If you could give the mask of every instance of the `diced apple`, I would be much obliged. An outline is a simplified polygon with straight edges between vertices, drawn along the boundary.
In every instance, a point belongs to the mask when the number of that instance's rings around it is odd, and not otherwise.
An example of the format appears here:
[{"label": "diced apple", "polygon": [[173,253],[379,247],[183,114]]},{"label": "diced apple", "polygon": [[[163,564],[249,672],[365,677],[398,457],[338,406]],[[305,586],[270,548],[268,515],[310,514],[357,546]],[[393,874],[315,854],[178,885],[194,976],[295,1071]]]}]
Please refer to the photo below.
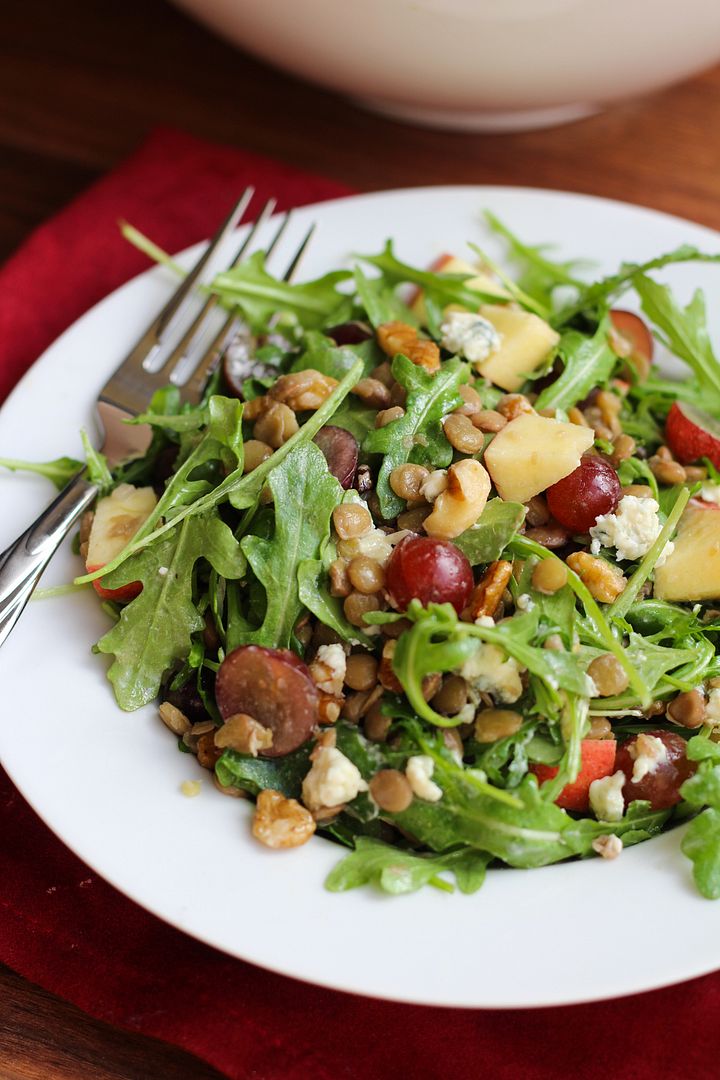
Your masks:
[{"label": "diced apple", "polygon": [[703,508],[691,504],[685,510],[679,523],[673,551],[662,565],[655,570],[655,580],[654,593],[657,598],[672,602],[714,600],[720,599],[720,508],[711,504]]},{"label": "diced apple", "polygon": [[504,500],[524,503],[574,471],[580,463],[582,454],[593,444],[594,434],[591,429],[534,414],[527,413],[519,416],[506,425],[492,440],[484,454],[484,462],[500,495]]},{"label": "diced apple", "polygon": [[[99,500],[96,507],[88,543],[86,567],[89,574],[110,563],[126,546],[152,512],[157,501],[152,487],[138,488],[128,484],[121,484],[110,495]],[[100,578],[92,582],[101,599],[128,601],[138,595],[142,587],[140,582],[132,582],[117,589],[106,589],[100,583]]]},{"label": "diced apple", "polygon": [[541,366],[559,341],[559,335],[549,324],[535,314],[505,305],[481,305],[480,314],[491,322],[500,335],[502,343],[488,358],[475,365],[476,369],[494,384],[509,392],[517,392],[524,382],[526,375]]},{"label": "diced apple", "polygon": [[[450,254],[442,254],[430,267],[431,272],[461,273],[474,275],[465,281],[466,286],[483,292],[492,296],[504,297],[508,295],[502,285],[488,273],[478,271],[478,267],[468,262]],[[424,301],[423,290],[418,289],[410,302],[411,309],[418,318],[422,325],[426,325],[427,315]],[[481,302],[478,297],[478,307]]]}]

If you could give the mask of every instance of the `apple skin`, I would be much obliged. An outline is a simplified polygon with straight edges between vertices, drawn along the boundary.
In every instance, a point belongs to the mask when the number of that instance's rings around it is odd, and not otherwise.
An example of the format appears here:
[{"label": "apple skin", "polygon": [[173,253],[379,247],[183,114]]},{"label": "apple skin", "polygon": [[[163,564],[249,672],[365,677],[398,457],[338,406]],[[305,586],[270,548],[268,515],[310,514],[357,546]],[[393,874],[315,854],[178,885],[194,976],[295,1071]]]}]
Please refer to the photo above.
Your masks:
[{"label": "apple skin", "polygon": [[[142,590],[142,583],[139,581],[131,582],[115,589],[110,589],[104,588],[101,584],[101,579],[94,579],[91,584],[102,601],[111,601],[127,603],[136,598]],[[87,565],[86,569],[89,574],[101,569],[101,566],[93,565]]]},{"label": "apple skin", "polygon": [[[674,402],[667,417],[665,429],[666,440],[676,459],[683,464],[689,464],[706,456],[716,468],[720,468],[720,424],[712,417],[701,410],[683,403]],[[713,434],[712,428],[718,429],[718,435]]]}]

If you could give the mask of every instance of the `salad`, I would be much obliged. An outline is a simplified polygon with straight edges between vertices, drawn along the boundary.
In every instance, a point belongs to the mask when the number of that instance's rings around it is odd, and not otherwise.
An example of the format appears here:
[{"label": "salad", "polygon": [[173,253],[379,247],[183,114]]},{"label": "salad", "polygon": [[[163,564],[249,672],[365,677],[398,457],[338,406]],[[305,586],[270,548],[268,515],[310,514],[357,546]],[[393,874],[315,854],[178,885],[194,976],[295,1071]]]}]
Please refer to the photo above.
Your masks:
[{"label": "salad", "polygon": [[[403,263],[392,246],[311,282],[290,285],[270,275],[261,252],[216,278],[212,287],[244,320],[198,408],[183,405],[176,387],[162,390],[136,421],[153,429],[148,452],[112,471],[86,441],[88,471],[101,494],[82,522],[77,546],[86,568],[72,587],[93,585],[112,623],[94,650],[109,659],[108,676],[120,708],[131,711],[159,699],[159,714],[182,752],[193,754],[224,794],[255,800],[251,833],[270,849],[298,848],[317,833],[347,849],[325,884],[336,892],[369,883],[395,895],[430,886],[474,892],[491,864],[528,868],[595,854],[607,859],[691,817],[682,845],[703,896],[720,897],[720,370],[708,334],[701,292],[683,307],[654,273],[673,262],[720,261],[688,246],[588,284],[575,263],[554,261],[543,248],[526,246],[489,213],[488,225],[506,239],[512,277],[472,244],[472,262],[445,255],[430,270]],[[66,457],[43,465],[4,460],[0,464],[41,471],[61,486],[81,464]],[[657,343],[688,368],[683,381],[670,381],[652,362]],[[159,260],[172,261],[133,230],[129,237]],[[627,293],[643,317],[619,306]]]}]

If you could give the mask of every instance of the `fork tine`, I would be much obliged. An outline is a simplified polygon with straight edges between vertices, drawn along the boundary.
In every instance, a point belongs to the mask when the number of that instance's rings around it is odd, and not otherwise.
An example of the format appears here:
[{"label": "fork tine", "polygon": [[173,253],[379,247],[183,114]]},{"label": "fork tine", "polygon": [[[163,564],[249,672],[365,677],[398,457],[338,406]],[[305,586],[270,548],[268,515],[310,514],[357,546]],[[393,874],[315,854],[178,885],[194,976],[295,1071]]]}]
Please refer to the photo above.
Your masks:
[{"label": "fork tine", "polygon": [[[184,400],[196,405],[201,398],[207,381],[214,371],[230,341],[235,325],[241,320],[241,313],[235,308],[228,316],[182,388]],[[290,281],[295,272],[315,230],[314,223],[301,242],[283,276],[283,281]],[[266,253],[266,257],[276,245],[287,226],[290,216],[289,211],[284,217]]]},{"label": "fork tine", "polygon": [[147,404],[149,393],[163,383],[143,366],[155,355],[162,343],[163,337],[174,317],[182,308],[194,285],[221,243],[235,226],[249,204],[254,192],[253,187],[247,187],[193,268],[184,278],[160,313],[147,328],[123,362],[115,371],[98,395],[98,400],[120,405],[122,409],[135,414],[142,412]]},{"label": "fork tine", "polygon": [[[177,345],[154,374],[175,370],[180,363],[192,350],[193,346],[200,335],[210,313],[218,303],[218,298],[216,294],[212,293],[207,297],[198,313],[183,334]],[[276,205],[276,200],[272,198],[265,203],[247,235],[239,247],[228,268],[233,268],[239,263],[261,228],[272,215]],[[283,225],[271,243],[271,248],[276,243]]]}]

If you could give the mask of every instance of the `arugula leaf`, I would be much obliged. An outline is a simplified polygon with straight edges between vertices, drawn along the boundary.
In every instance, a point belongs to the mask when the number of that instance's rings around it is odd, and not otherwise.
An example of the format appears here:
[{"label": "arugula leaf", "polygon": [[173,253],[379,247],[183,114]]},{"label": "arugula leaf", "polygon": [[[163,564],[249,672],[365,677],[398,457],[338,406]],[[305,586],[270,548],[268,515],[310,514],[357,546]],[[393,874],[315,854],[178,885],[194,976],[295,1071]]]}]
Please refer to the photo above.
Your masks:
[{"label": "arugula leaf", "polygon": [[355,850],[345,856],[326,878],[325,887],[332,892],[341,892],[369,884],[393,895],[402,895],[414,892],[427,884],[433,884],[433,878],[442,873],[453,872],[460,892],[468,894],[476,892],[484,882],[489,856],[467,847],[441,855],[423,855],[401,850],[380,841],[359,836],[355,841]]},{"label": "arugula leaf", "polygon": [[361,268],[356,265],[353,272],[358,295],[372,326],[376,328],[385,323],[393,321],[401,321],[412,326],[417,326],[419,322],[413,311],[396,295],[394,286],[386,283],[382,277],[370,279],[366,277]]},{"label": "arugula leaf", "polygon": [[551,321],[556,328],[564,326],[583,313],[593,314],[597,309],[609,305],[611,301],[634,284],[636,277],[671,264],[696,261],[707,262],[720,262],[720,255],[708,255],[689,245],[683,245],[669,253],[655,257],[641,264],[633,263],[623,263],[619,271],[582,288],[576,298],[557,313]]},{"label": "arugula leaf", "polygon": [[363,360],[363,376],[367,376],[380,362],[382,358],[378,356],[378,348],[372,339],[357,346],[336,346],[333,340],[319,332],[311,330],[307,332],[304,339],[305,349],[292,365],[290,371],[313,369],[337,379],[342,379],[353,366],[359,357]]},{"label": "arugula leaf", "polygon": [[693,877],[700,893],[708,899],[720,899],[720,810],[710,806],[691,822],[681,844],[681,849],[693,864]]},{"label": "arugula leaf", "polygon": [[388,240],[382,252],[374,256],[362,255],[358,257],[381,270],[384,282],[392,287],[405,283],[411,283],[420,287],[438,304],[443,307],[451,303],[458,304],[471,310],[477,310],[479,303],[483,301],[496,304],[506,303],[509,299],[495,293],[483,291],[464,284],[476,275],[472,273],[449,273],[420,270],[398,260],[395,255],[392,241]]},{"label": "arugula leaf", "polygon": [[215,773],[219,782],[223,787],[234,786],[255,795],[266,789],[275,790],[290,798],[299,798],[303,780],[310,768],[310,755],[313,743],[307,743],[292,753],[274,758],[252,757],[227,749],[215,764]]},{"label": "arugula leaf", "polygon": [[88,478],[90,482],[98,488],[101,494],[107,493],[114,485],[113,478],[108,465],[107,458],[93,447],[84,429],[81,432],[81,438],[86,458]]},{"label": "arugula leaf", "polygon": [[328,587],[326,570],[321,559],[304,560],[299,564],[297,577],[300,602],[323,623],[335,631],[343,640],[353,643],[359,642],[368,646],[372,645],[371,639],[358,628],[349,622],[345,616],[341,599],[331,595]]},{"label": "arugula leaf", "polygon": [[217,275],[211,284],[211,290],[219,295],[224,302],[239,307],[253,330],[263,330],[273,316],[282,313],[293,315],[305,328],[320,328],[341,320],[341,314],[348,306],[350,300],[337,289],[338,284],[352,277],[351,271],[333,271],[314,281],[294,284],[277,279],[266,270],[264,252],[258,251],[237,265]]},{"label": "arugula leaf", "polygon": [[490,211],[486,210],[483,215],[491,229],[506,240],[512,258],[516,260],[522,269],[522,275],[519,283],[524,290],[547,307],[551,307],[553,289],[558,286],[574,286],[582,289],[585,284],[571,273],[572,268],[583,264],[582,260],[553,261],[543,254],[549,245],[528,245],[524,243]]},{"label": "arugula leaf", "polygon": [[199,559],[204,558],[225,578],[233,579],[242,576],[246,563],[238,543],[215,511],[205,516],[192,518],[176,526],[153,545],[127,559],[123,567],[104,577],[106,588],[116,588],[134,581],[142,581],[143,588],[139,595],[122,609],[119,621],[101,638],[96,647],[98,652],[115,655],[115,659],[108,672],[119,706],[125,710],[134,710],[157,697],[164,673],[176,662],[187,658],[192,645],[192,635],[203,629],[204,622],[193,599],[193,568]]},{"label": "arugula leaf", "polygon": [[442,418],[463,402],[457,388],[468,379],[467,366],[458,360],[446,361],[437,372],[430,373],[404,356],[398,353],[392,364],[393,377],[408,391],[404,415],[383,427],[369,432],[363,444],[364,453],[380,453],[384,455],[376,486],[382,516],[387,519],[393,518],[404,509],[405,503],[391,490],[388,477],[395,467],[408,462],[435,467],[445,467],[452,462],[453,450],[444,433],[441,422]]},{"label": "arugula leaf", "polygon": [[69,482],[83,467],[83,463],[70,457],[65,456],[46,463],[39,463],[7,458],[0,458],[0,466],[14,472],[19,471],[31,472],[43,476],[52,482],[58,490],[62,490]]},{"label": "arugula leaf", "polygon": [[498,560],[525,517],[526,509],[524,505],[505,501],[495,497],[487,503],[477,523],[455,538],[453,542],[466,556],[472,566],[485,564]]},{"label": "arugula leaf", "polygon": [[675,355],[686,362],[696,375],[706,395],[706,407],[720,408],[720,366],[714,354],[707,327],[704,295],[700,289],[696,290],[689,304],[683,309],[675,300],[669,288],[654,281],[641,272],[633,276],[633,284],[641,300],[642,310],[656,327],[657,335],[664,345]]},{"label": "arugula leaf", "polygon": [[559,378],[541,392],[535,404],[537,409],[567,409],[583,399],[597,386],[602,386],[610,377],[618,359],[608,343],[608,320],[604,317],[592,338],[573,330],[562,335],[559,347],[560,356],[564,362],[564,368]]},{"label": "arugula leaf", "polygon": [[[257,501],[270,473],[298,446],[312,440],[319,430],[333,414],[360,376],[362,363],[359,359],[324,403],[289,440],[266,460],[249,474],[245,475],[241,463],[217,486],[176,511],[171,519],[145,535],[146,524],[120,554],[105,567],[76,579],[74,584],[82,584],[103,576],[118,567],[133,554],[154,543],[181,521],[189,517],[206,513],[226,500],[237,509],[252,507]],[[158,507],[182,473],[179,469],[160,501]],[[241,447],[233,437],[232,444],[239,452]],[[237,440],[241,440],[241,432],[237,430]]]},{"label": "arugula leaf", "polygon": [[302,609],[298,583],[298,570],[306,560],[316,558],[324,541],[329,539],[332,510],[342,501],[343,489],[328,469],[326,460],[320,449],[312,442],[299,447],[270,474],[269,485],[274,498],[275,512],[275,531],[271,540],[247,535],[241,542],[242,549],[256,576],[265,589],[267,605],[263,624],[256,630],[235,634],[231,625],[228,630],[230,648],[249,643],[284,649],[290,645],[293,629]]}]

